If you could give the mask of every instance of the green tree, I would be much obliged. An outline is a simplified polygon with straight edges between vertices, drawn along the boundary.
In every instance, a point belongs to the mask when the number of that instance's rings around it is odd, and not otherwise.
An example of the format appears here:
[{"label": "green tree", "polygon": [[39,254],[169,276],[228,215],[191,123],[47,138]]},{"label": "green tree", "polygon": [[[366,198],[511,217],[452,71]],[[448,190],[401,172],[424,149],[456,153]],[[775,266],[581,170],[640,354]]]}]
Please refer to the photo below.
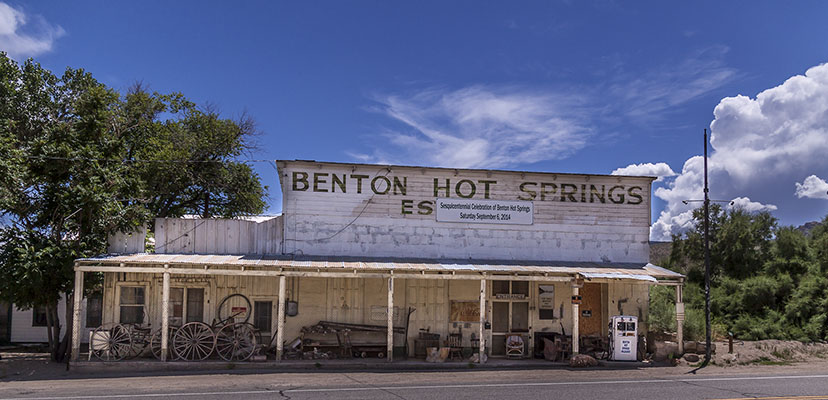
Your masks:
[{"label": "green tree", "polygon": [[[138,85],[123,97],[82,70],[68,69],[59,77],[30,60],[20,66],[0,52],[0,214],[7,223],[0,228],[0,298],[24,308],[43,306],[47,308],[47,328],[54,360],[61,360],[66,355],[70,325],[61,343],[56,304],[63,293],[68,296],[66,321],[70,321],[74,259],[97,255],[106,251],[107,236],[118,231],[129,231],[155,217],[178,216],[187,213],[230,217],[263,211],[265,189],[249,166],[233,159],[250,148],[249,139],[256,131],[249,117],[234,121],[220,118],[215,110],[199,108],[179,94],[151,94]],[[85,274],[92,281],[97,278],[96,274]],[[87,282],[84,287],[91,288],[95,282]]]},{"label": "green tree", "polygon": [[[761,271],[770,254],[776,219],[767,212],[751,213],[739,208],[726,211],[716,203],[710,206],[709,238],[710,242],[711,274],[714,280],[720,277],[729,277],[737,279],[743,279],[756,274]],[[703,209],[699,208],[693,211],[695,227],[681,236],[674,236],[670,263],[686,274],[690,280],[697,283],[703,281],[704,267],[704,252]]]}]

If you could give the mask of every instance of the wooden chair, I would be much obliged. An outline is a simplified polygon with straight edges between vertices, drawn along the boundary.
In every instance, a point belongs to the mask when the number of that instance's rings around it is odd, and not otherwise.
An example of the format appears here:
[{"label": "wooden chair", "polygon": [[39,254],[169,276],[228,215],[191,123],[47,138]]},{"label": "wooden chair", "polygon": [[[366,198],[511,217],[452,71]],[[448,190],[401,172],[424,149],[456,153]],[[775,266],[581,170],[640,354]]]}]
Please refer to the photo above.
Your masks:
[{"label": "wooden chair", "polygon": [[446,345],[449,349],[449,360],[454,360],[456,358],[462,361],[463,360],[462,347],[462,333],[450,333],[447,338]]},{"label": "wooden chair", "polygon": [[506,337],[506,355],[509,357],[522,358],[524,355],[524,341],[521,335],[510,335]]},{"label": "wooden chair", "polygon": [[567,336],[555,336],[555,342],[557,353],[556,360],[562,361],[570,358],[572,346],[571,337]]}]

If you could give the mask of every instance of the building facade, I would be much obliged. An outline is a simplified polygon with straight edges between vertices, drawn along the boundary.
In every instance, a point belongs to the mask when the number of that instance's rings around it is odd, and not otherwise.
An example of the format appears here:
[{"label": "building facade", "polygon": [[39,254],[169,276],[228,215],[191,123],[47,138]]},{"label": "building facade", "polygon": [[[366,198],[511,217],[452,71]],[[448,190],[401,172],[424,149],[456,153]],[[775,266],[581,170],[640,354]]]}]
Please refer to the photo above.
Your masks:
[{"label": "building facade", "polygon": [[[250,298],[254,326],[275,342],[279,358],[285,342],[301,335],[302,328],[324,321],[387,327],[387,354],[415,354],[420,332],[461,339],[461,346],[495,357],[507,355],[507,337],[521,337],[523,357],[531,357],[543,339],[555,336],[575,338],[606,337],[611,316],[633,315],[646,327],[650,285],[676,285],[678,319],[683,320],[680,292],[683,276],[648,263],[652,177],[594,175],[332,163],[309,161],[277,161],[283,200],[281,216],[260,220],[158,219],[155,224],[155,253],[143,254],[143,233],[112,238],[110,255],[77,261],[76,284],[82,285],[83,272],[104,272],[102,322],[126,322],[157,326],[179,326],[190,321],[215,321],[219,303],[237,292]],[[582,340],[571,340],[572,352],[578,353]],[[75,346],[85,333],[77,327]],[[77,319],[82,307],[76,303]]]}]

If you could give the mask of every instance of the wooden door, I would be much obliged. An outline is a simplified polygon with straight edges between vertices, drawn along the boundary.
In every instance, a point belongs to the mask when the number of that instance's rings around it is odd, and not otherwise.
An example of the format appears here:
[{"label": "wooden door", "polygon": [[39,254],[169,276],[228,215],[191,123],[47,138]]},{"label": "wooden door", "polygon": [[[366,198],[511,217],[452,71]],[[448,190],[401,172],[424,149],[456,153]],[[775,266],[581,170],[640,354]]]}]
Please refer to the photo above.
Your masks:
[{"label": "wooden door", "polygon": [[602,285],[599,283],[585,283],[580,290],[580,294],[582,297],[582,302],[580,306],[579,333],[581,336],[594,335],[601,335],[602,331],[602,325],[604,320],[602,310],[603,310],[602,301]]}]

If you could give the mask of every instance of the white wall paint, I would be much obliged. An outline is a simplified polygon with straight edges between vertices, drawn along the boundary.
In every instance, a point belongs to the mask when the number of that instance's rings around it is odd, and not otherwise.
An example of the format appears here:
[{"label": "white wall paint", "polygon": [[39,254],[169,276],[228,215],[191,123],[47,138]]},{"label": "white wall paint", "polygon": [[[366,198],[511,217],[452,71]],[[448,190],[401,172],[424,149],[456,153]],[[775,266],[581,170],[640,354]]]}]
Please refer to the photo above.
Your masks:
[{"label": "white wall paint", "polygon": [[[11,335],[10,341],[14,343],[48,343],[48,335],[47,328],[43,326],[32,326],[33,318],[33,310],[21,310],[14,306],[12,308]],[[81,335],[81,339],[83,343],[88,343],[89,331],[86,327],[86,299],[82,300],[81,322],[82,326]],[[65,314],[65,297],[60,298],[57,311],[61,327],[61,340],[66,331]]]},{"label": "white wall paint", "polygon": [[[311,255],[521,260],[647,262],[649,257],[649,239],[651,178],[447,169],[305,162],[301,161],[278,161],[283,194],[284,230],[284,250],[286,254]],[[460,185],[460,194],[469,196],[473,182],[476,189],[473,199],[486,199],[485,182],[489,182],[488,199],[505,200],[528,199],[534,193],[534,225],[507,225],[476,223],[436,222],[435,213],[419,207],[440,197],[459,198],[456,185],[462,180],[468,180]],[[435,197],[435,178],[441,188],[449,181],[449,190],[439,189]],[[604,196],[604,202],[591,193],[592,186]],[[572,196],[560,196],[565,184],[567,192],[577,190]],[[608,191],[615,186],[623,186],[623,191],[615,188],[611,202]],[[543,183],[548,193],[541,198],[540,190]],[[334,175],[345,184],[334,183]],[[622,191],[625,199],[619,202]]]}]

